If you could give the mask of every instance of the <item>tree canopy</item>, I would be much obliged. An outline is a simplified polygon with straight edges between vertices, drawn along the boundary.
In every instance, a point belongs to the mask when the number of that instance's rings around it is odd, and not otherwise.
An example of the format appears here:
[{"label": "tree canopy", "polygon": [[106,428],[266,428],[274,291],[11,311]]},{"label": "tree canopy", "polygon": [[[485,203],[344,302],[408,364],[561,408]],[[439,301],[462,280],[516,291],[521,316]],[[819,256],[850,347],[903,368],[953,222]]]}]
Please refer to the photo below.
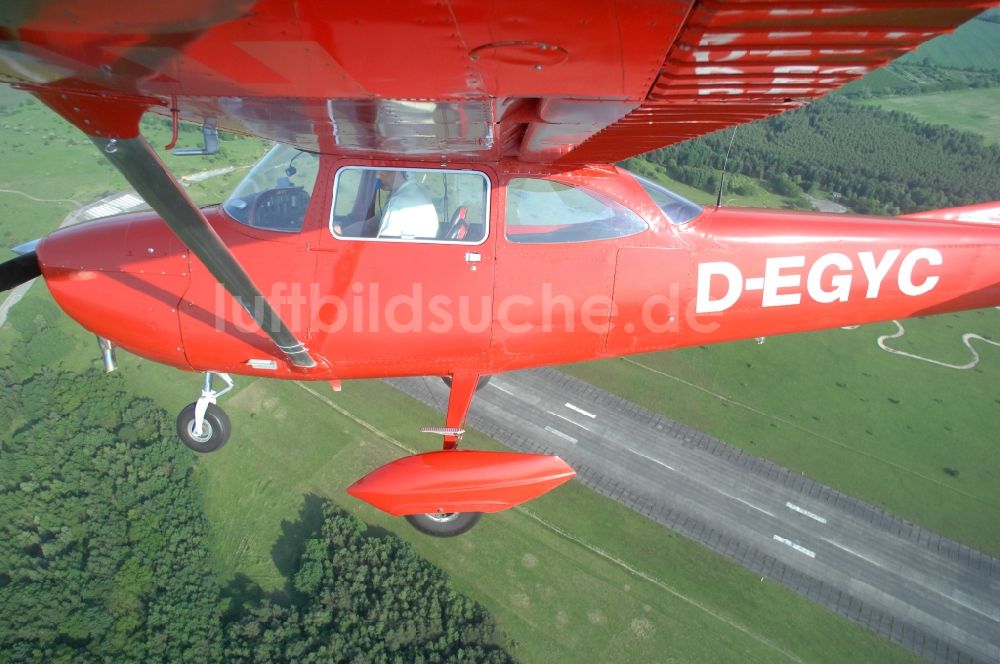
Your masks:
[{"label": "tree canopy", "polygon": [[324,500],[322,525],[306,539],[301,558],[292,576],[297,596],[260,599],[237,616],[222,613],[223,595],[211,563],[208,544],[209,525],[203,513],[200,492],[192,477],[194,456],[176,439],[171,420],[153,401],[128,394],[119,376],[90,371],[81,375],[49,369],[29,375],[18,362],[0,368],[6,388],[0,396],[0,662],[188,662],[513,662],[502,646],[506,639],[484,608],[452,589],[447,576],[393,534],[371,534],[363,523]]},{"label": "tree canopy", "polygon": [[0,412],[18,415],[0,442],[0,606],[0,653],[12,661],[167,661],[218,660],[222,653],[222,629],[217,582],[212,571],[206,544],[207,525],[191,475],[191,455],[181,445],[165,444],[173,430],[165,413],[149,400],[132,397],[123,390],[119,380],[92,372],[79,376],[48,370],[17,383],[7,374]]},{"label": "tree canopy", "polygon": [[[922,122],[910,115],[851,103],[840,97],[827,97],[801,109],[738,128],[729,162],[729,170],[767,181],[776,192],[791,196],[800,188],[818,187],[841,196],[845,204],[860,213],[895,214],[992,201],[1000,190],[1000,147],[984,145],[980,136]],[[732,132],[728,130],[647,154],[644,159],[664,167],[672,178],[714,192]]]},{"label": "tree canopy", "polygon": [[267,662],[383,662],[388,663],[445,662],[496,663],[513,661],[501,646],[504,637],[484,608],[453,590],[445,574],[418,556],[412,546],[396,537],[372,535],[361,521],[326,501],[320,531],[307,541],[293,586],[305,599],[296,606],[284,607],[265,601],[227,629],[226,661]]}]

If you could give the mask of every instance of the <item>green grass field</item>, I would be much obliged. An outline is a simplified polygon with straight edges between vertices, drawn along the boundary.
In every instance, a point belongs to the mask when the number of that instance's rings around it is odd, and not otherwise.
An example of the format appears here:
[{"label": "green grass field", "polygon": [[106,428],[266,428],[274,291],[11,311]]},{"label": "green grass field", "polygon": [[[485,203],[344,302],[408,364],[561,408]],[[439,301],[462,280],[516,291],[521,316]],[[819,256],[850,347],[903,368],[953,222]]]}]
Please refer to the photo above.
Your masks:
[{"label": "green grass field", "polygon": [[[784,208],[791,200],[769,191],[763,181],[740,174],[729,173],[726,177],[726,186],[723,202],[725,206],[739,207]],[[718,193],[710,193],[671,178],[661,166],[645,161],[637,173],[658,182],[669,189],[701,205],[715,205]],[[748,184],[753,193],[742,195],[733,192],[733,186],[737,183]]]},{"label": "green grass field", "polygon": [[[1000,497],[996,490],[1000,480],[995,433],[1000,429],[1000,395],[995,377],[1000,373],[1000,348],[979,344],[980,362],[973,370],[961,371],[889,354],[876,346],[876,337],[897,331],[891,323],[858,328],[769,338],[763,346],[748,341],[576,365],[566,368],[568,372],[736,445],[993,555],[1000,555]],[[906,321],[906,336],[887,343],[898,349],[955,364],[969,362],[971,355],[961,342],[961,334],[971,331],[1000,340],[1000,312],[992,309]]]},{"label": "green grass field", "polygon": [[[222,400],[237,430],[231,443],[219,453],[198,459],[197,473],[212,529],[212,546],[217,569],[236,600],[268,594],[282,600],[290,568],[301,546],[302,519],[313,496],[329,497],[377,528],[389,530],[412,542],[421,554],[450,573],[458,589],[485,604],[513,640],[515,656],[527,662],[579,661],[584,662],[731,662],[914,661],[910,654],[841,618],[573,482],[522,509],[486,517],[474,531],[457,540],[438,540],[419,535],[400,519],[389,517],[348,497],[343,488],[373,468],[413,449],[428,450],[438,446],[436,438],[417,433],[418,426],[439,421],[440,415],[378,381],[348,382],[342,394],[334,394],[325,383],[305,384],[238,378],[238,390]],[[197,396],[198,377],[120,354],[120,366],[132,388],[174,412]],[[54,325],[64,334],[59,363],[73,369],[97,362],[92,337],[61,316]],[[15,312],[16,326],[28,325],[20,318],[49,318],[53,307],[44,288],[36,286]],[[0,330],[0,352],[13,352],[16,335],[10,325]],[[472,431],[465,440],[470,448],[499,448],[496,443]]]},{"label": "green grass field", "polygon": [[[9,256],[7,248],[52,232],[77,205],[128,188],[127,183],[85,136],[28,95],[0,85],[0,142],[4,157],[0,173],[0,208],[0,259]],[[256,139],[231,136],[222,141],[219,154],[208,157],[174,157],[161,149],[170,139],[167,120],[149,115],[143,122],[143,133],[175,173],[181,175],[233,165],[243,166],[253,163],[264,151],[266,144]],[[245,168],[190,185],[187,190],[199,204],[219,203],[245,174]],[[199,128],[184,126],[179,146],[200,146],[201,137]]]},{"label": "green grass field", "polygon": [[948,125],[956,129],[972,132],[983,136],[988,144],[1000,144],[1000,88],[981,88],[919,95],[877,98],[858,102],[878,106],[884,109],[911,113],[924,122]]},{"label": "green grass field", "polygon": [[952,33],[940,36],[922,45],[914,51],[903,56],[899,60],[904,63],[917,64],[928,62],[935,65],[960,69],[1000,69],[1000,23],[975,19],[965,23]]}]

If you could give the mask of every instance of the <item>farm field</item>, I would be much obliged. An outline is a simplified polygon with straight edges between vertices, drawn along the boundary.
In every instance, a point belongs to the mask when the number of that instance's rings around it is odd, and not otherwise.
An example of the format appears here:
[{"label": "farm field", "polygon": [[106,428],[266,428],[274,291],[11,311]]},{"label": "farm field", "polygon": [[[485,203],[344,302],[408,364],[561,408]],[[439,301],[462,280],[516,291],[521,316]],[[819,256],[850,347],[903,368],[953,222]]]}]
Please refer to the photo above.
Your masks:
[{"label": "farm field", "polygon": [[[913,52],[903,55],[899,61],[908,64],[920,64],[925,62],[939,66],[960,69],[1000,69],[1000,21],[980,19],[972,20],[958,27],[953,33],[940,36],[922,45]],[[991,10],[994,20],[998,15],[997,10]]]},{"label": "farm field", "polygon": [[980,88],[907,96],[880,97],[858,102],[881,107],[885,110],[892,110],[910,113],[925,122],[948,125],[956,129],[972,132],[983,136],[986,143],[996,145],[1000,144],[1000,88]]}]

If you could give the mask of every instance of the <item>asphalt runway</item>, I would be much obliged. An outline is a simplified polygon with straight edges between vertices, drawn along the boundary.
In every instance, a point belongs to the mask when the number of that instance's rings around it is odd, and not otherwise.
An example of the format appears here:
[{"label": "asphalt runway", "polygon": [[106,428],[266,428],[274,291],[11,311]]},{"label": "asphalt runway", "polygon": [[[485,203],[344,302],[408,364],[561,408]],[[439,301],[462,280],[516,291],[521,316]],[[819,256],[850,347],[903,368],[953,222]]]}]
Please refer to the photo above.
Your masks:
[{"label": "asphalt runway", "polygon": [[[936,662],[1000,662],[1000,561],[748,453],[551,368],[497,375],[475,397],[467,424],[519,451],[558,454],[578,472],[578,479],[589,487],[682,534]],[[448,390],[438,378],[407,378],[387,382],[434,408],[444,410]]]}]

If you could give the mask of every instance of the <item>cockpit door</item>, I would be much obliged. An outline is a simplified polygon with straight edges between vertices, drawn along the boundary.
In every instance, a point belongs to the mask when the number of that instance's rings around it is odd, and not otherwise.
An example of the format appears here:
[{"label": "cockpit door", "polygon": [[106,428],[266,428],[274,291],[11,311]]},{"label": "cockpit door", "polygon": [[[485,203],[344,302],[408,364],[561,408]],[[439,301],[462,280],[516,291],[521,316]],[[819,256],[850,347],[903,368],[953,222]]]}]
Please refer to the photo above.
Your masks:
[{"label": "cockpit door", "polygon": [[446,373],[481,368],[490,341],[495,241],[490,225],[495,175],[481,168],[435,168],[344,164],[333,175],[334,196],[329,231],[320,248],[313,299],[316,304],[311,329],[321,344],[322,352],[345,377]]}]

